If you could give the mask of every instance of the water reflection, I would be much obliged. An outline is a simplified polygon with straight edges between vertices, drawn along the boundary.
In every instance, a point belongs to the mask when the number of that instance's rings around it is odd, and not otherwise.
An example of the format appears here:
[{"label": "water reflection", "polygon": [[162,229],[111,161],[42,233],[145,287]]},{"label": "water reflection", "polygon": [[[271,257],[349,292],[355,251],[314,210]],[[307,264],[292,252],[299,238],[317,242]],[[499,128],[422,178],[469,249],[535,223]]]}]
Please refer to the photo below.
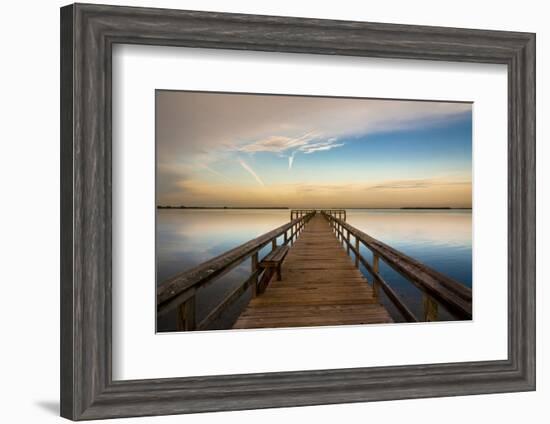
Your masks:
[{"label": "water reflection", "polygon": [[472,283],[471,265],[472,261],[472,223],[471,210],[349,210],[347,214],[347,222],[359,229],[391,246],[470,287]]},{"label": "water reflection", "polygon": [[157,284],[161,282],[175,274],[193,267],[232,248],[261,235],[289,221],[290,211],[286,210],[158,210],[157,229]]},{"label": "water reflection", "polygon": [[[472,219],[470,210],[347,210],[347,221],[355,227],[468,286],[472,287]],[[269,231],[289,221],[290,210],[157,210],[157,284],[178,273],[189,269],[228,250]],[[250,270],[250,262],[246,261],[225,276],[199,291],[197,298],[198,322],[231,290],[244,281]],[[406,301],[416,315],[421,316],[422,294],[417,288],[382,262],[379,270],[383,277]],[[248,301],[248,292],[239,304],[222,316],[214,327],[223,328],[231,324]],[[157,323],[160,331],[172,330],[172,324],[168,320]],[[396,320],[400,318],[387,299],[381,298]],[[362,253],[370,262],[373,256],[363,247]],[[449,318],[447,314],[443,313],[443,318]]]}]

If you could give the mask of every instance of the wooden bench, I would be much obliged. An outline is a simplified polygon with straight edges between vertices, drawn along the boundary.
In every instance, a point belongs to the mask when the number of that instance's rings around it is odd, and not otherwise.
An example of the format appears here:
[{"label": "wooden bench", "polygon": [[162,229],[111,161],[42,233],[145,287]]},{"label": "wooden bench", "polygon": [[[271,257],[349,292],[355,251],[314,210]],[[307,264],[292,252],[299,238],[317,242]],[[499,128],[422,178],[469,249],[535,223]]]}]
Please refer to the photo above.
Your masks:
[{"label": "wooden bench", "polygon": [[257,294],[260,294],[264,292],[266,288],[274,273],[276,272],[277,277],[277,281],[280,281],[282,277],[281,270],[282,263],[284,260],[289,250],[287,245],[277,247],[273,250],[259,263],[259,267],[265,269],[262,278],[258,285]]}]

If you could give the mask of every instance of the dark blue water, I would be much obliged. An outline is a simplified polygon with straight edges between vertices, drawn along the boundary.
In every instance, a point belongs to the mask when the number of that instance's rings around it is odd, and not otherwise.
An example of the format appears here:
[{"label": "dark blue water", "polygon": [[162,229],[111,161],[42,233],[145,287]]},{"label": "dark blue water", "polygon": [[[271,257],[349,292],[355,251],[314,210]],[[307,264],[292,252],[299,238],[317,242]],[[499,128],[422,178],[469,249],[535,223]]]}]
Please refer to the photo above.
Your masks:
[{"label": "dark blue water", "polygon": [[[470,210],[347,210],[347,222],[355,227],[468,286],[472,287],[472,219]],[[190,269],[199,264],[289,221],[290,210],[157,210],[157,284],[178,273]],[[197,297],[197,312],[199,321],[231,290],[245,280],[250,271],[250,262],[246,261],[226,275],[200,291]],[[422,309],[422,296],[418,289],[381,261],[380,266],[381,275],[405,301],[420,318]],[[249,299],[249,293],[237,305],[220,319],[214,328],[224,328],[236,318]],[[382,297],[392,316],[398,321],[402,318],[389,302]],[[159,330],[170,330],[170,324],[159,322]],[[371,262],[372,256],[364,247],[361,253]],[[451,317],[441,308],[443,320]]]},{"label": "dark blue water", "polygon": [[[287,223],[290,219],[290,211],[286,210],[157,210],[157,229],[156,240],[157,262],[157,285],[177,274],[192,268],[235,247]],[[251,264],[250,258],[211,284],[199,290],[196,298],[197,322],[204,318],[229,292],[239,286],[250,274]],[[238,316],[249,300],[251,295],[248,291],[231,309],[225,312],[212,328],[227,328]],[[173,331],[175,318],[170,316],[157,322],[158,331]],[[260,253],[260,257],[268,253],[271,246],[266,246]],[[278,242],[282,244],[282,235]]]},{"label": "dark blue water", "polygon": [[[374,237],[446,275],[471,288],[472,284],[472,223],[471,210],[349,210],[347,214],[347,222]],[[423,310],[421,291],[382,261],[380,261],[380,274],[391,286],[420,319]],[[402,317],[384,296],[383,301],[396,321]],[[365,258],[372,264],[372,254],[364,247],[360,250]],[[440,304],[440,318],[444,320],[452,318]],[[369,278],[368,273],[363,269],[363,273]]]}]

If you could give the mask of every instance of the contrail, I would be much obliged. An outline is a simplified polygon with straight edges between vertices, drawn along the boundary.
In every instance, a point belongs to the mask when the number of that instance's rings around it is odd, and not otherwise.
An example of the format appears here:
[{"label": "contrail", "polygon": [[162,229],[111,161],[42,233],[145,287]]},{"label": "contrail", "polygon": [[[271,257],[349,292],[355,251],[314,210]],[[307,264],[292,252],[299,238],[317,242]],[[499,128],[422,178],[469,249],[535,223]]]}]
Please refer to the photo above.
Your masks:
[{"label": "contrail", "polygon": [[238,160],[241,166],[253,176],[260,185],[265,186],[265,185],[261,179],[249,165],[241,159],[239,158]]},{"label": "contrail", "polygon": [[289,170],[292,169],[293,162],[295,153],[297,152],[295,150],[288,158],[288,168]]},{"label": "contrail", "polygon": [[232,181],[232,180],[223,174],[215,170],[204,164],[198,164],[199,167],[204,169],[212,173],[213,174],[218,176],[230,182]]}]

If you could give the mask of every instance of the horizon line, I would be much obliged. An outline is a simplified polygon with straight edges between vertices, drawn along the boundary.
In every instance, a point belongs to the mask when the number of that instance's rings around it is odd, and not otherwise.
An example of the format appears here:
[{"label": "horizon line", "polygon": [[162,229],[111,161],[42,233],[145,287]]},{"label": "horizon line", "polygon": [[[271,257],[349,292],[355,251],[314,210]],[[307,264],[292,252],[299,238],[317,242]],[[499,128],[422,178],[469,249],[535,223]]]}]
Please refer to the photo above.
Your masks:
[{"label": "horizon line", "polygon": [[284,209],[288,210],[297,209],[310,209],[314,210],[337,209],[395,209],[399,210],[408,209],[443,209],[448,210],[467,209],[471,211],[472,207],[466,207],[432,206],[412,206],[390,207],[306,207],[302,206],[298,207],[278,206],[196,206],[174,205],[157,205],[156,209]]}]

